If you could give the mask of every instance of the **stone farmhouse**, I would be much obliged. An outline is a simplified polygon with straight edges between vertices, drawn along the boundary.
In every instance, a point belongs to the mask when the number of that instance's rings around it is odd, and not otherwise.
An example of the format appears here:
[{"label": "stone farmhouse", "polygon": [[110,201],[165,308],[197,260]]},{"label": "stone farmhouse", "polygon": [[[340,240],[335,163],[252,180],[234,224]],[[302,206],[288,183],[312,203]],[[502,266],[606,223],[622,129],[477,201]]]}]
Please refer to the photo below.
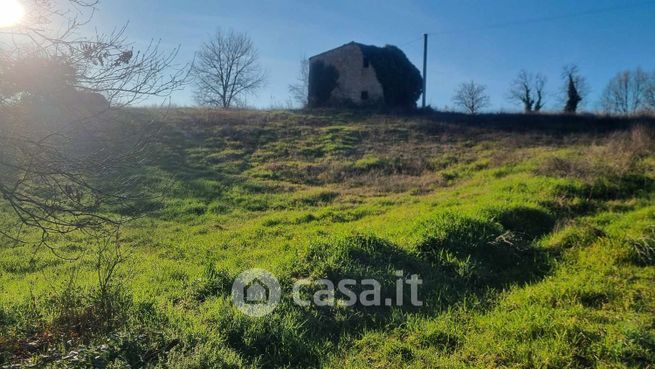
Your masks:
[{"label": "stone farmhouse", "polygon": [[414,105],[420,95],[422,87],[422,78],[419,71],[406,57],[404,53],[394,46],[387,46],[383,48],[352,42],[319,54],[309,58],[309,104],[314,107],[323,106],[333,106],[354,105],[358,106],[375,105]]},{"label": "stone farmhouse", "polygon": [[374,101],[383,99],[383,91],[381,83],[378,80],[374,70],[371,66],[370,61],[365,55],[360,44],[353,42],[352,42],[314,56],[309,59],[310,63],[310,70],[315,63],[322,62],[327,65],[335,67],[338,72],[338,76],[337,85],[331,95],[331,100],[346,100],[358,104],[366,104]]}]

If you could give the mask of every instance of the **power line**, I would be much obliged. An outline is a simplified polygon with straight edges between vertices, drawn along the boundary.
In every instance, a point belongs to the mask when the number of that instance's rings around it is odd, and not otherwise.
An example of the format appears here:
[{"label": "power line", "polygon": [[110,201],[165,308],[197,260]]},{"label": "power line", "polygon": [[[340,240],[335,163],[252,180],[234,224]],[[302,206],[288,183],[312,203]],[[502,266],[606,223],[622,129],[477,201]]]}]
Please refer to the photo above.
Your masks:
[{"label": "power line", "polygon": [[411,44],[415,43],[423,39],[423,35],[419,37],[411,40],[411,41],[406,42],[398,45],[398,47],[402,47],[407,46]]},{"label": "power line", "polygon": [[655,1],[648,1],[629,5],[605,8],[596,9],[583,12],[552,16],[531,18],[523,20],[510,21],[501,23],[490,24],[472,28],[468,28],[457,30],[434,32],[429,33],[429,35],[443,35],[491,29],[509,28],[515,26],[527,25],[565,19],[575,18],[613,12],[630,9],[638,8],[646,6],[654,5]]},{"label": "power line", "polygon": [[[499,29],[545,22],[582,17],[631,9],[639,8],[647,6],[655,5],[655,1],[648,1],[644,2],[622,6],[612,7],[596,9],[575,13],[543,17],[538,17],[522,20],[518,20],[492,24],[475,27],[464,28],[459,30],[454,30],[434,32],[428,32],[428,35],[443,35],[469,33],[477,31],[492,29]],[[423,35],[418,37],[397,46],[402,48],[416,43],[423,39]]]},{"label": "power line", "polygon": [[447,31],[426,33],[420,37],[416,38],[404,43],[400,44],[399,47],[407,46],[416,43],[422,39],[424,40],[423,51],[423,91],[422,102],[424,108],[425,106],[427,79],[427,52],[428,44],[427,39],[429,35],[435,35],[458,34],[481,30],[507,28],[517,26],[554,21],[564,19],[568,19],[588,16],[619,11],[624,10],[637,8],[654,5],[655,1],[644,2],[614,7],[594,9],[582,12],[544,17],[531,18],[523,20],[518,20],[480,26],[478,27]]}]

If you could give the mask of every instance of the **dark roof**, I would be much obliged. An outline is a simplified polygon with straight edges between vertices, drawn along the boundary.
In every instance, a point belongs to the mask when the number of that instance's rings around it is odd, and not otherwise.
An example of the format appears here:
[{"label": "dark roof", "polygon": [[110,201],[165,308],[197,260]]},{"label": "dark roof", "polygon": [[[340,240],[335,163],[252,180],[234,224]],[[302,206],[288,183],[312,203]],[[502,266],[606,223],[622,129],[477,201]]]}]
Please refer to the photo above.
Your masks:
[{"label": "dark roof", "polygon": [[356,41],[352,41],[350,42],[345,44],[334,48],[315,55],[310,57],[309,60],[318,57],[336,50],[347,46],[354,45],[361,47],[364,46],[363,44],[355,42]]}]

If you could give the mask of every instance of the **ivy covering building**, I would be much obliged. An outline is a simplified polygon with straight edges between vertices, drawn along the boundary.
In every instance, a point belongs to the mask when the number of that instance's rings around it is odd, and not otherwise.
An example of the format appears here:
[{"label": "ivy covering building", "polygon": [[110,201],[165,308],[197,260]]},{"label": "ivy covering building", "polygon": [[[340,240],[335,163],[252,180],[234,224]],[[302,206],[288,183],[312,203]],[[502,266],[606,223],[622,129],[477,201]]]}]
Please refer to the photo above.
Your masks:
[{"label": "ivy covering building", "polygon": [[394,46],[377,47],[352,42],[339,47],[314,56],[310,58],[309,89],[309,103],[310,107],[339,106],[383,106],[393,108],[414,108],[422,92],[422,78],[420,72],[408,59],[400,49]]}]

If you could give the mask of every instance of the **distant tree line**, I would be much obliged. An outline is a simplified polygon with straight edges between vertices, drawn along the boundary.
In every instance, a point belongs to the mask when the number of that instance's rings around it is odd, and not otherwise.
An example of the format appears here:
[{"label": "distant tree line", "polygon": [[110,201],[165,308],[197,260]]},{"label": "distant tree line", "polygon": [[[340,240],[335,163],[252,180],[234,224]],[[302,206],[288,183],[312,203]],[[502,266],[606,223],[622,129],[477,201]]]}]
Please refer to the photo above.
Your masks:
[{"label": "distant tree line", "polygon": [[[655,112],[655,72],[649,74],[640,68],[633,70],[627,70],[619,73],[609,81],[601,96],[600,107],[602,112],[610,114],[632,114],[651,113]],[[522,70],[511,83],[507,96],[508,100],[521,106],[525,113],[538,113],[543,110],[548,95],[546,91],[547,78],[540,73],[535,74]],[[582,75],[578,66],[573,64],[564,67],[560,76],[562,84],[557,96],[562,113],[576,114],[580,108],[588,99],[590,89],[586,78]],[[487,94],[485,86],[474,81],[459,84],[452,98],[453,103],[459,110],[471,114],[476,114],[490,105],[491,97]]]}]

